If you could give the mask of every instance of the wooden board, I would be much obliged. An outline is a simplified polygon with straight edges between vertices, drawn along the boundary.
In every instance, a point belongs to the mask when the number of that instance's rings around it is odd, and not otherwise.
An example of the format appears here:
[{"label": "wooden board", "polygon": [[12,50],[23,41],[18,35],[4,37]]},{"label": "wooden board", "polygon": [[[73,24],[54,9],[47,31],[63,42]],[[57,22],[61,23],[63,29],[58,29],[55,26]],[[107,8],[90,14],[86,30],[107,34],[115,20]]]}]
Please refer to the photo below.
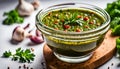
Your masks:
[{"label": "wooden board", "polygon": [[111,31],[108,31],[103,42],[102,43],[99,47],[99,48],[96,49],[93,55],[89,60],[82,63],[80,63],[74,64],[61,61],[54,56],[53,53],[49,47],[45,44],[44,46],[43,53],[44,51],[44,56],[46,61],[47,69],[92,69],[96,68],[101,65],[108,61],[110,59],[111,59],[115,52],[116,45],[115,47],[116,43],[115,41],[116,37],[112,37],[111,35]]}]

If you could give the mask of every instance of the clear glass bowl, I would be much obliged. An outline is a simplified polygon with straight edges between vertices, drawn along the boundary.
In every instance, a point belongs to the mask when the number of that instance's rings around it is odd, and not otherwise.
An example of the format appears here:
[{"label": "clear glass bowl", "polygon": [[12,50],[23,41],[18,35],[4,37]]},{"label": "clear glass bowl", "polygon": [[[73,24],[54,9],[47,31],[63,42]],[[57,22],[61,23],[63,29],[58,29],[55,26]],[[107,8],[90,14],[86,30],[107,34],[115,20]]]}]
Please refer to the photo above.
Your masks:
[{"label": "clear glass bowl", "polygon": [[[109,26],[110,21],[110,17],[106,11],[96,6],[88,4],[80,3],[63,3],[65,4],[60,4],[52,6],[49,7],[41,10],[36,16],[36,25],[37,29],[41,31],[43,34],[47,44],[52,50],[55,56],[59,59],[66,62],[73,63],[78,63],[83,62],[89,59],[93,54],[94,50],[100,46],[100,44],[104,38],[105,33],[109,30],[110,24]],[[42,23],[42,19],[45,15],[47,13],[54,10],[59,9],[57,10],[62,9],[66,9],[68,8],[75,8],[80,9],[89,10],[98,14],[105,20],[103,24],[99,27],[95,29],[81,32],[66,32],[58,30],[56,30],[47,26],[46,26]]]}]

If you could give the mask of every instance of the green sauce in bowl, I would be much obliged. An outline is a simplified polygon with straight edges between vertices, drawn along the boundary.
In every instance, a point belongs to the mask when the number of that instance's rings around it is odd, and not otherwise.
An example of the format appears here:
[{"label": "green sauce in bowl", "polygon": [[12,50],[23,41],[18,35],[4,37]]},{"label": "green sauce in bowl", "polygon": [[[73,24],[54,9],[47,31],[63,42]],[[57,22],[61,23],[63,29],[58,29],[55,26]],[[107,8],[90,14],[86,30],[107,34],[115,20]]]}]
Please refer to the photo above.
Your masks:
[{"label": "green sauce in bowl", "polygon": [[47,44],[51,49],[56,57],[61,60],[66,62],[73,63],[77,63],[82,62],[87,60],[91,57],[94,50],[99,47],[101,43],[104,38],[105,33],[109,30],[110,24],[109,26],[110,19],[109,14],[108,16],[107,12],[100,8],[92,5],[80,3],[64,3],[66,4],[61,4],[49,7],[40,11],[36,17],[36,25],[37,27],[43,34]]},{"label": "green sauce in bowl", "polygon": [[71,9],[67,8],[69,9],[63,9],[51,11],[46,14],[43,18],[42,22],[47,26],[52,28],[56,30],[66,31],[67,33],[67,31],[72,32],[78,32],[87,31],[93,29],[95,29],[100,26],[104,23],[104,18],[103,18],[98,14],[90,10],[78,9],[73,8]]}]

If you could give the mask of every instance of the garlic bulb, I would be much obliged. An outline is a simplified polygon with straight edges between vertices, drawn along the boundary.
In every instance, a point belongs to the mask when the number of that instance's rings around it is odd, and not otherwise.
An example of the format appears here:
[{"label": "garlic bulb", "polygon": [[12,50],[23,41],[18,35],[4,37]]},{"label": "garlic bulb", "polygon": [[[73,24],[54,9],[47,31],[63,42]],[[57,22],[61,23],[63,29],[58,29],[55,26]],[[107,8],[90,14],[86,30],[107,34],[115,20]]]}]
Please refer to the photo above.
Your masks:
[{"label": "garlic bulb", "polygon": [[34,10],[34,8],[32,4],[27,2],[23,0],[19,0],[19,3],[16,8],[17,9],[20,16],[27,16],[31,15],[31,14]]},{"label": "garlic bulb", "polygon": [[40,5],[40,1],[38,0],[34,0],[32,3],[32,4],[34,8],[34,9],[38,9],[38,8]]}]

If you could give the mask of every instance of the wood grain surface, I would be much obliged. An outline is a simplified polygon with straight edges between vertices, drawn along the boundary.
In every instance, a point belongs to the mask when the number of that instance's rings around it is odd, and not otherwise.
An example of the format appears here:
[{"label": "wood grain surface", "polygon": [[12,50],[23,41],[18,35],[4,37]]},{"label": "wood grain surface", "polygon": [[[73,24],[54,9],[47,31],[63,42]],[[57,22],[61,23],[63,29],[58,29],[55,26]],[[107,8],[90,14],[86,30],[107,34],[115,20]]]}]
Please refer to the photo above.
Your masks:
[{"label": "wood grain surface", "polygon": [[78,63],[74,64],[73,63],[69,63],[61,61],[55,57],[53,53],[49,47],[45,44],[44,46],[43,53],[44,51],[44,56],[46,61],[47,69],[92,69],[96,68],[101,65],[103,64],[113,57],[114,54],[116,49],[116,42],[115,41],[116,37],[112,37],[111,35],[111,31],[108,31],[106,34],[104,39],[101,45],[95,50],[93,55],[89,60],[82,63]]}]

